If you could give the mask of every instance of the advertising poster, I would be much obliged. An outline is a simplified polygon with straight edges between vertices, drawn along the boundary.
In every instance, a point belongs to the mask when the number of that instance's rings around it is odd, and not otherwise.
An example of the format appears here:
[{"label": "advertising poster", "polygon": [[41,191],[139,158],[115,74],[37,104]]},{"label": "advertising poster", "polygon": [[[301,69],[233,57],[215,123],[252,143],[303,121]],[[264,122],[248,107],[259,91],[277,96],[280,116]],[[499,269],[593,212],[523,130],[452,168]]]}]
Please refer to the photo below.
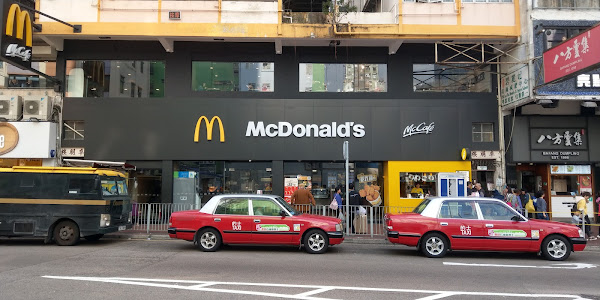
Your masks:
[{"label": "advertising poster", "polygon": [[296,178],[285,178],[284,181],[284,199],[289,203],[291,203],[291,197],[294,192],[299,189],[298,184],[298,179]]},{"label": "advertising poster", "polygon": [[358,183],[355,188],[358,192],[361,197],[373,206],[378,206],[382,204],[381,192],[381,188],[377,184],[377,177],[378,179],[377,168],[369,174],[360,173],[357,176]]},{"label": "advertising poster", "polygon": [[580,189],[580,194],[584,192],[590,192],[588,193],[592,194],[592,181],[591,176],[587,175],[581,175],[583,176],[579,176],[578,181]]}]

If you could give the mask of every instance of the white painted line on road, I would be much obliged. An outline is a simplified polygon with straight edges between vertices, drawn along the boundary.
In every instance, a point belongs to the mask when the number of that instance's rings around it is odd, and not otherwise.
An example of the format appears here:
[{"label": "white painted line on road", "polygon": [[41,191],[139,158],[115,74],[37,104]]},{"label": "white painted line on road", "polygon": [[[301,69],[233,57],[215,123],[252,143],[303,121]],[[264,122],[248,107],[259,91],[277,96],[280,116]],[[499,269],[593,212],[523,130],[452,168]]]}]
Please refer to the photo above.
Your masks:
[{"label": "white painted line on road", "polygon": [[491,267],[495,267],[518,268],[530,268],[553,269],[577,269],[596,268],[597,265],[582,263],[568,263],[554,264],[547,266],[523,265],[514,265],[492,264],[475,264],[465,263],[447,262],[443,262],[444,265],[459,266],[468,266]]},{"label": "white painted line on road", "polygon": [[332,290],[332,288],[319,288],[321,289],[317,289],[310,291],[298,294],[297,294],[294,296],[301,297],[310,296],[321,293]]},{"label": "white painted line on road", "polygon": [[458,294],[455,293],[442,293],[438,294],[421,298],[415,300],[432,300],[441,299],[443,298],[453,296]]},{"label": "white painted line on road", "polygon": [[41,276],[44,278],[57,279],[100,282],[157,287],[208,292],[238,294],[282,298],[310,300],[323,300],[328,298],[309,297],[310,295],[302,296],[299,294],[285,294],[265,292],[210,288],[178,285],[180,283],[186,283],[195,284],[199,286],[206,284],[219,285],[229,285],[237,287],[241,286],[257,286],[269,288],[278,287],[301,288],[320,290],[339,290],[379,292],[413,293],[430,294],[436,294],[422,299],[440,299],[433,297],[463,296],[493,296],[506,297],[529,298],[539,298],[543,299],[556,298],[579,300],[588,300],[577,295],[565,294],[540,294],[481,292],[455,291],[422,290],[358,287],[326,286],[288,284],[260,283],[236,282],[202,281],[159,279],[135,278],[103,277],[82,277],[60,276]]},{"label": "white painted line on road", "polygon": [[195,285],[191,286],[188,287],[192,288],[203,288],[209,286],[215,285],[215,283],[204,283],[202,284]]}]

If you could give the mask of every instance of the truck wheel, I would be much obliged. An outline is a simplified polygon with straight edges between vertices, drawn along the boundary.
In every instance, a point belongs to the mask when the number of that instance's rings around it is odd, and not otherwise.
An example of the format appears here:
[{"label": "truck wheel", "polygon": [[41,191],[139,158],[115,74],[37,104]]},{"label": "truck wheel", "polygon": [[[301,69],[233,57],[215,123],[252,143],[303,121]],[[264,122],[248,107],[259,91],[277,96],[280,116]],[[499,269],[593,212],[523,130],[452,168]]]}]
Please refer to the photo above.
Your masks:
[{"label": "truck wheel", "polygon": [[53,236],[55,241],[57,245],[62,246],[71,246],[77,244],[80,238],[80,232],[77,224],[71,221],[62,221],[55,226]]},{"label": "truck wheel", "polygon": [[429,233],[422,239],[422,243],[420,247],[425,256],[433,258],[439,258],[444,257],[448,250],[449,246],[447,241],[445,237],[438,233]]},{"label": "truck wheel", "polygon": [[541,250],[545,258],[552,261],[561,261],[566,260],[570,256],[571,250],[571,246],[568,240],[562,236],[556,235],[551,235],[544,240],[541,247]]},{"label": "truck wheel", "polygon": [[303,242],[305,249],[308,253],[315,254],[321,254],[327,251],[329,245],[329,241],[327,235],[321,230],[315,229],[311,229],[304,237]]}]

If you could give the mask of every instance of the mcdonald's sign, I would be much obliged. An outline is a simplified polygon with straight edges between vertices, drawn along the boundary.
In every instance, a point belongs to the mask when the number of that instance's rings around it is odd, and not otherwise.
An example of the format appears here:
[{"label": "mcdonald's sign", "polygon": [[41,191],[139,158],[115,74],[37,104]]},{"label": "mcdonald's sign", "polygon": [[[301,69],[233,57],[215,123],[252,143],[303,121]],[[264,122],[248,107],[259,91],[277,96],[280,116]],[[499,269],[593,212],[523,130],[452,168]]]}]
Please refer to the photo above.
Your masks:
[{"label": "mcdonald's sign", "polygon": [[0,57],[4,60],[21,67],[31,68],[32,44],[32,33],[33,35],[32,17],[28,11],[21,8],[18,4],[11,1],[3,0],[1,5],[3,18],[0,27],[1,36],[0,45],[1,52]]},{"label": "mcdonald's sign", "polygon": [[220,141],[221,143],[225,142],[225,137],[223,124],[221,119],[217,116],[213,116],[210,122],[206,116],[201,116],[197,121],[194,133],[194,142],[199,142],[199,135],[203,122],[206,126],[206,131],[207,141],[212,141],[213,128],[215,121],[219,124]]}]

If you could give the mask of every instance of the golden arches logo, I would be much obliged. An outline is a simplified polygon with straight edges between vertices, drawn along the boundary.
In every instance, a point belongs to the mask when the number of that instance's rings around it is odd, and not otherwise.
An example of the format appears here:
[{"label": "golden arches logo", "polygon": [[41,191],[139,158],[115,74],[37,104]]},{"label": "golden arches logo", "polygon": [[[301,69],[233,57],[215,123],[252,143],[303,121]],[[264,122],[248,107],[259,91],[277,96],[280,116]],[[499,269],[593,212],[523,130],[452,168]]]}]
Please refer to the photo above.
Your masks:
[{"label": "golden arches logo", "polygon": [[223,127],[222,121],[219,116],[215,116],[209,121],[207,117],[205,116],[201,116],[198,120],[195,128],[194,135],[194,142],[199,142],[199,134],[201,126],[203,122],[206,124],[207,139],[208,141],[212,140],[213,127],[216,120],[218,122],[219,128],[220,138],[220,142],[225,142],[224,128]]},{"label": "golden arches logo", "polygon": [[22,10],[18,4],[12,4],[9,9],[6,22],[6,32],[5,32],[7,36],[13,36],[14,32],[15,18],[16,20],[16,38],[23,40],[23,36],[25,33],[25,45],[32,48],[32,25],[30,16],[28,11]]}]

